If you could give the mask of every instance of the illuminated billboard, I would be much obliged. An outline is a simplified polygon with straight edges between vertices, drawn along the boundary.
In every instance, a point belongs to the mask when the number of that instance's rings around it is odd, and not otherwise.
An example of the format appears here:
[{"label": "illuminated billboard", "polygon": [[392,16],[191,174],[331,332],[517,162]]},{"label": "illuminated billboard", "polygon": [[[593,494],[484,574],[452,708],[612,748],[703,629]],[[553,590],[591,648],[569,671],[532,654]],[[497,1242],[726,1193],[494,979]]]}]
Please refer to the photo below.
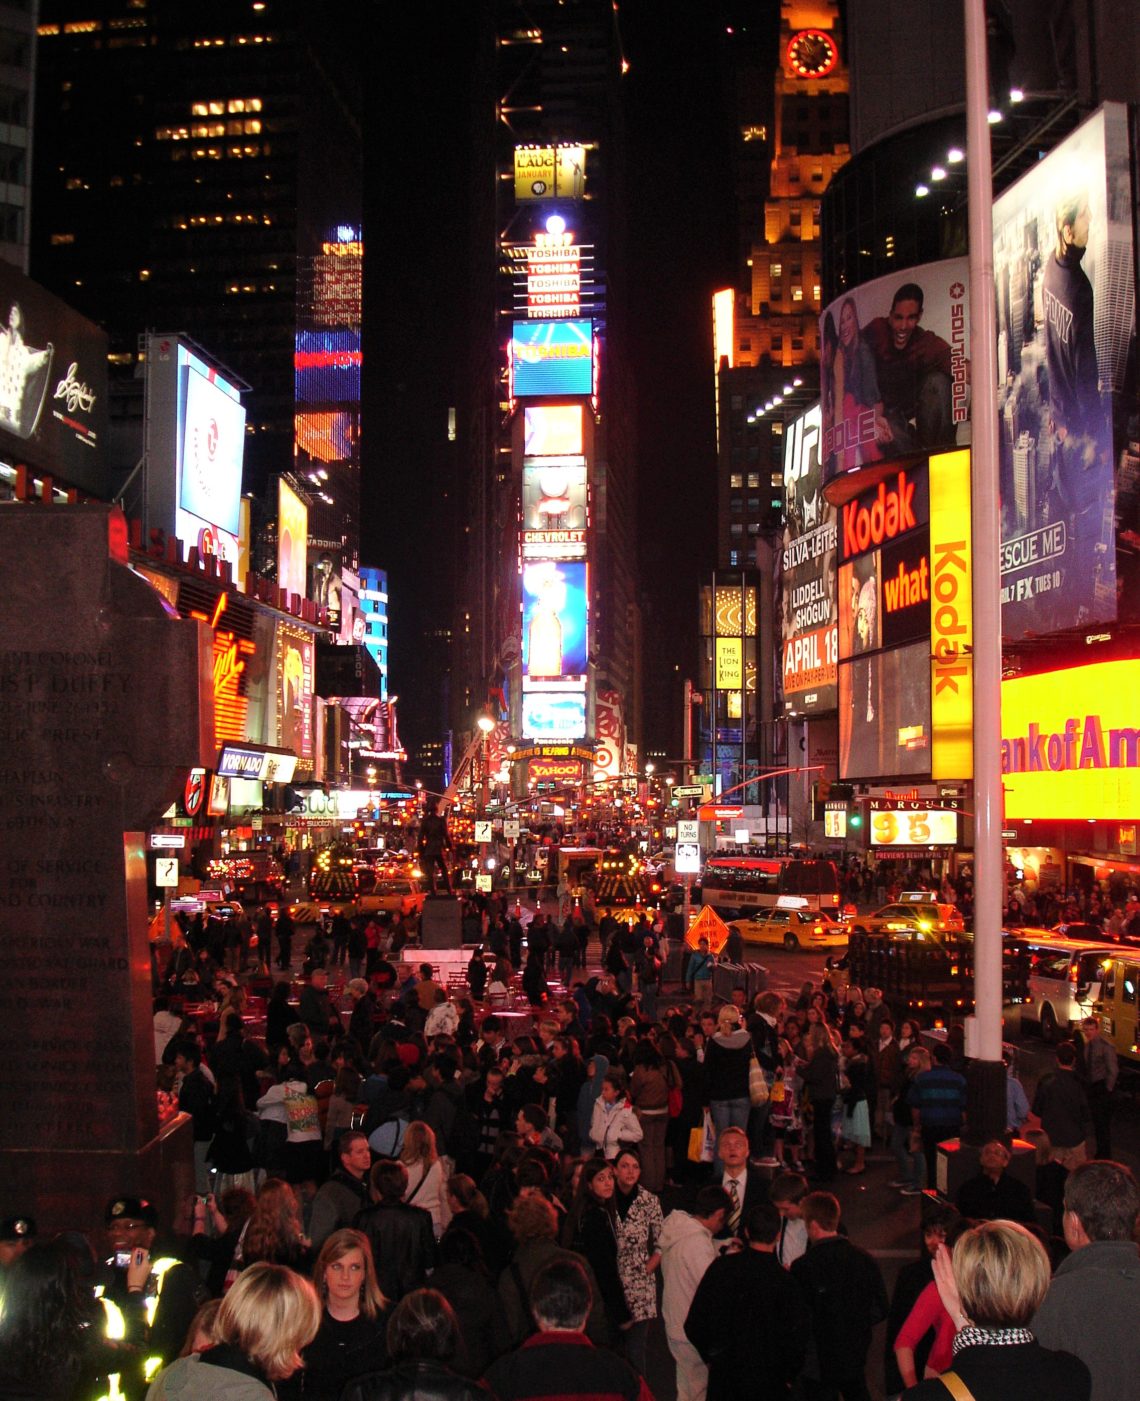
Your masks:
[{"label": "illuminated billboard", "polygon": [[524,737],[535,739],[567,740],[584,738],[586,734],[586,696],[582,690],[572,692],[556,691],[524,691],[522,698],[522,721],[521,732]]},{"label": "illuminated billboard", "polygon": [[1140,816],[1140,729],[1137,725],[1136,698],[1140,684],[1140,660],[1125,659],[1010,679],[1002,682],[1002,730],[1001,757],[1006,820],[1033,818],[1102,819],[1134,819]]},{"label": "illuminated billboard", "polygon": [[354,457],[359,436],[358,418],[356,414],[342,410],[299,413],[295,415],[295,445],[297,450],[315,461],[324,463],[346,461]]},{"label": "illuminated billboard", "polygon": [[589,395],[593,388],[593,321],[584,319],[562,321],[514,322],[511,345],[511,364],[513,392],[518,397]]},{"label": "illuminated billboard", "polygon": [[836,708],[837,615],[838,600],[836,584],[837,512],[823,497],[820,455],[821,411],[818,404],[785,426],[783,475],[785,524],[781,560],[783,706],[785,715],[811,714]]},{"label": "illuminated billboard", "polygon": [[184,404],[179,501],[180,510],[208,525],[213,525],[234,537],[238,536],[246,412],[231,387],[220,382],[214,372],[192,364],[184,370]]},{"label": "illuminated billboard", "polygon": [[584,450],[582,405],[565,405],[528,406],[524,408],[524,457],[581,455]]},{"label": "illuminated billboard", "polygon": [[883,810],[871,810],[869,838],[872,847],[921,846],[956,846],[958,838],[958,813],[952,810],[924,807],[917,804]]},{"label": "illuminated billboard", "polygon": [[926,774],[931,765],[930,715],[930,665],[928,644],[923,643],[857,657],[838,666],[838,694],[840,743],[839,769],[842,780]]},{"label": "illuminated billboard", "polygon": [[311,765],[313,752],[314,640],[309,632],[287,623],[279,623],[276,630],[277,720],[277,745],[296,754],[301,764]]},{"label": "illuminated billboard", "polygon": [[820,319],[821,395],[823,439],[821,457],[825,481],[870,464],[953,447],[969,440],[968,259],[962,258],[921,265],[868,283],[828,305]]},{"label": "illuminated billboard", "polygon": [[277,579],[278,587],[285,590],[291,596],[295,594],[303,598],[307,595],[307,573],[308,515],[307,506],[282,476],[279,480],[278,501],[278,530]]},{"label": "illuminated billboard", "polygon": [[357,402],[361,396],[361,337],[358,329],[319,329],[297,331],[294,358],[295,399],[302,403],[341,402]]},{"label": "illuminated billboard", "polygon": [[1090,118],[995,201],[993,213],[995,279],[998,308],[998,376],[1002,554],[1002,631],[1009,639],[1117,619],[1118,595],[1125,614],[1136,614],[1134,575],[1118,590],[1118,542],[1123,546],[1120,565],[1134,570],[1140,562],[1134,543],[1140,530],[1140,465],[1128,421],[1136,387],[1134,359],[1135,299],[1132,229],[1133,215],[1127,108],[1109,103]]},{"label": "illuminated billboard", "polygon": [[932,778],[937,779],[969,777],[973,772],[973,691],[972,542],[970,452],[966,450],[932,456],[929,463],[930,545],[929,621],[931,662]]},{"label": "illuminated billboard", "polygon": [[516,146],[514,152],[514,189],[516,203],[557,198],[581,199],[585,196],[586,146],[565,144],[554,146]]},{"label": "illuminated billboard", "polygon": [[587,473],[585,457],[551,457],[535,459],[524,458],[522,482],[522,523],[521,544],[523,558],[544,559],[584,558],[586,553],[587,503]]},{"label": "illuminated billboard", "polygon": [[523,684],[535,681],[554,681],[585,676],[588,662],[587,627],[587,585],[588,567],[585,562],[560,562],[547,561],[525,564],[522,572]]},{"label": "illuminated billboard", "polygon": [[102,497],[109,494],[105,469],[107,414],[107,335],[8,263],[0,261],[0,456],[9,463],[25,463]]}]

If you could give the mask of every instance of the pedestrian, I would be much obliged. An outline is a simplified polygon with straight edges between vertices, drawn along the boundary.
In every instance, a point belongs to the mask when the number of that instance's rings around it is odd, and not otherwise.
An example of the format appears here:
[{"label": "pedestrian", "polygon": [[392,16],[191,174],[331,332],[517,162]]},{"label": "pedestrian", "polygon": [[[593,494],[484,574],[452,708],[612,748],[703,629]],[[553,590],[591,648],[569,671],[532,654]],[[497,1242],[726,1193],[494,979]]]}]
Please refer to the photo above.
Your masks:
[{"label": "pedestrian", "polygon": [[289,971],[291,966],[292,950],[292,942],[294,934],[294,927],[292,918],[287,907],[283,904],[278,912],[275,928],[278,950],[277,968],[282,971]]},{"label": "pedestrian", "polygon": [[666,1218],[659,1241],[663,1282],[662,1311],[667,1341],[676,1365],[676,1401],[704,1401],[708,1387],[708,1367],[686,1333],[685,1326],[692,1303],[704,1274],[717,1257],[718,1249],[714,1237],[723,1229],[730,1206],[728,1194],[718,1185],[699,1189],[692,1214],[676,1209]]},{"label": "pedestrian", "polygon": [[809,1026],[805,1038],[805,1051],[808,1058],[800,1069],[805,1094],[811,1106],[815,1179],[823,1184],[834,1180],[837,1166],[831,1118],[839,1086],[839,1060],[831,1032],[823,1022],[817,1022]]},{"label": "pedestrian", "polygon": [[1092,1376],[1092,1401],[1114,1401],[1134,1393],[1140,1372],[1140,1262],[1135,1239],[1140,1211],[1140,1191],[1131,1169],[1114,1161],[1094,1161],[1075,1167],[1066,1181],[1064,1195],[1064,1236],[1071,1253],[1060,1263],[1030,1325],[1040,1345],[1064,1350],[1083,1360]]},{"label": "pedestrian", "polygon": [[711,953],[708,938],[700,937],[696,953],[690,954],[685,975],[685,983],[692,990],[694,1009],[698,1014],[703,1007],[711,1003],[712,995],[712,977],[715,961]]},{"label": "pedestrian", "polygon": [[661,1259],[658,1243],[664,1223],[660,1199],[641,1182],[642,1167],[636,1146],[621,1149],[614,1163],[615,1185],[614,1203],[617,1211],[618,1269],[631,1318],[623,1336],[625,1355],[635,1370],[644,1375],[646,1371],[648,1338],[651,1321],[657,1317],[656,1273]]},{"label": "pedestrian", "polygon": [[[706,1046],[704,1063],[707,1103],[717,1135],[731,1125],[747,1131],[751,1107],[749,1091],[749,1073],[754,1054],[752,1038],[742,1024],[739,1009],[734,1005],[728,1004],[721,1007],[717,1016],[716,1031]],[[719,1169],[721,1165],[718,1158],[713,1167]]]},{"label": "pedestrian", "polygon": [[744,1224],[745,1250],[716,1258],[700,1281],[686,1319],[686,1335],[709,1368],[708,1401],[730,1401],[755,1395],[769,1401],[792,1396],[792,1386],[802,1366],[810,1335],[810,1313],[802,1291],[775,1256],[782,1218],[774,1205],[764,1202],[749,1207]]},{"label": "pedestrian", "polygon": [[1076,1071],[1077,1055],[1072,1042],[1062,1042],[1056,1050],[1056,1069],[1039,1080],[1032,1107],[1053,1144],[1053,1158],[1071,1170],[1087,1159],[1086,1141],[1092,1128],[1092,1121],[1087,1097]]},{"label": "pedestrian", "polygon": [[638,1043],[633,1058],[634,1066],[630,1080],[630,1100],[643,1133],[640,1149],[640,1160],[646,1188],[651,1192],[660,1193],[665,1183],[665,1143],[669,1120],[669,1082],[666,1075],[666,1065],[658,1051],[647,1038]]},{"label": "pedestrian", "polygon": [[1119,1065],[1116,1047],[1103,1035],[1097,1017],[1087,1017],[1082,1024],[1082,1036],[1084,1044],[1084,1081],[1095,1140],[1095,1158],[1111,1159],[1111,1126],[1112,1098],[1119,1075]]},{"label": "pedestrian", "polygon": [[806,1401],[833,1401],[840,1394],[844,1401],[870,1401],[866,1381],[866,1362],[874,1326],[888,1316],[888,1301],[881,1270],[871,1255],[839,1234],[840,1208],[838,1200],[828,1192],[812,1192],[799,1205],[808,1230],[809,1250],[792,1265],[791,1275],[803,1291],[811,1316],[812,1347],[803,1379]]},{"label": "pedestrian", "polygon": [[[1043,1246],[1025,1227],[1007,1221],[986,1222],[964,1232],[951,1253],[941,1245],[933,1268],[940,1298],[957,1331],[953,1343],[953,1385],[939,1377],[924,1381],[902,1393],[905,1401],[945,1401],[948,1395],[973,1397],[975,1401],[1089,1401],[1092,1387],[1088,1366],[1071,1353],[1047,1350],[1036,1339],[1029,1326],[1050,1285],[1049,1261]],[[1124,1395],[1134,1391],[1135,1373],[1126,1378]]]},{"label": "pedestrian", "polygon": [[615,1203],[615,1181],[613,1167],[602,1158],[594,1158],[584,1163],[563,1239],[589,1262],[598,1285],[612,1338],[620,1338],[633,1320],[618,1268],[618,1218]]},{"label": "pedestrian", "polygon": [[937,1155],[940,1142],[960,1136],[966,1108],[966,1082],[964,1077],[951,1067],[952,1053],[946,1044],[935,1044],[932,1056],[932,1067],[917,1074],[908,1093],[908,1102],[912,1115],[912,1124],[920,1141],[926,1164],[926,1182],[932,1185],[937,1179]]}]

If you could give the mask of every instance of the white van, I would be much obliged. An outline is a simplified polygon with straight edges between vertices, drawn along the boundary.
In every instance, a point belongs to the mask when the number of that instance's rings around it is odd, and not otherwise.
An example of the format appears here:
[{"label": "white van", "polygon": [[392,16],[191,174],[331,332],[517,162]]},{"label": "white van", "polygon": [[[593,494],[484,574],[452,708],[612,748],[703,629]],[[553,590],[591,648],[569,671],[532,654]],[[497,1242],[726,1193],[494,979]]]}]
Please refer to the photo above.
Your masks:
[{"label": "white van", "polygon": [[1028,980],[1028,998],[1021,1011],[1022,1023],[1033,1022],[1039,1029],[1042,1037],[1047,1043],[1063,1039],[1074,1026],[1093,1013],[1093,1005],[1099,997],[1105,968],[1114,956],[1119,956],[1119,949],[1111,944],[1043,937],[1038,940],[1026,939],[1031,959]]}]

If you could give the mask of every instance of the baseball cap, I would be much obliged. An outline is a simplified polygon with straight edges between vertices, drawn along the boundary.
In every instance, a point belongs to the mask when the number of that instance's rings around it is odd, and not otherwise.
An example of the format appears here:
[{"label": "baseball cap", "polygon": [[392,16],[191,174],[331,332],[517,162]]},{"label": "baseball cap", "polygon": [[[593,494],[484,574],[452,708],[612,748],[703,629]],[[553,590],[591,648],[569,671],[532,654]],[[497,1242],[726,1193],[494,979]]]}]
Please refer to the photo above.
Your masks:
[{"label": "baseball cap", "polygon": [[29,1215],[16,1215],[0,1219],[0,1242],[7,1243],[15,1243],[25,1241],[37,1237],[37,1230],[34,1218]]},{"label": "baseball cap", "polygon": [[105,1216],[105,1222],[109,1225],[124,1219],[138,1220],[150,1227],[157,1227],[157,1212],[153,1204],[142,1198],[130,1196],[114,1198],[108,1205]]}]

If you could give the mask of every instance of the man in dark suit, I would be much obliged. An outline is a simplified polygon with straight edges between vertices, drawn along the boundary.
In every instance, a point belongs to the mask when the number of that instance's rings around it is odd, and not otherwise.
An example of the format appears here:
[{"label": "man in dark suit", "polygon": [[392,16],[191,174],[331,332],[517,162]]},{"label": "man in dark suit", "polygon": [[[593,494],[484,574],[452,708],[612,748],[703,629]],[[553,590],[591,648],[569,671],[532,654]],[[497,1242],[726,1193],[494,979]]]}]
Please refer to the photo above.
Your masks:
[{"label": "man in dark suit", "polygon": [[839,1234],[840,1202],[829,1192],[812,1192],[801,1201],[801,1214],[807,1226],[809,1245],[807,1252],[791,1266],[791,1275],[803,1291],[812,1316],[811,1340],[803,1377],[806,1401],[869,1401],[865,1370],[873,1326],[887,1317],[888,1303],[882,1272],[869,1254]]},{"label": "man in dark suit", "polygon": [[791,1395],[791,1386],[802,1365],[810,1331],[810,1313],[802,1290],[776,1259],[775,1248],[782,1220],[776,1206],[764,1201],[749,1208],[743,1225],[747,1249],[720,1257],[710,1265],[698,1286],[685,1323],[686,1334],[709,1368],[708,1401],[733,1401],[737,1397],[756,1396],[773,1400]]},{"label": "man in dark suit", "polygon": [[743,1236],[743,1224],[751,1207],[768,1199],[768,1183],[761,1173],[749,1165],[749,1138],[741,1127],[730,1126],[721,1131],[718,1140],[718,1153],[723,1169],[719,1182],[714,1174],[714,1185],[721,1185],[729,1195],[732,1205],[722,1229],[717,1235],[718,1240]]}]

